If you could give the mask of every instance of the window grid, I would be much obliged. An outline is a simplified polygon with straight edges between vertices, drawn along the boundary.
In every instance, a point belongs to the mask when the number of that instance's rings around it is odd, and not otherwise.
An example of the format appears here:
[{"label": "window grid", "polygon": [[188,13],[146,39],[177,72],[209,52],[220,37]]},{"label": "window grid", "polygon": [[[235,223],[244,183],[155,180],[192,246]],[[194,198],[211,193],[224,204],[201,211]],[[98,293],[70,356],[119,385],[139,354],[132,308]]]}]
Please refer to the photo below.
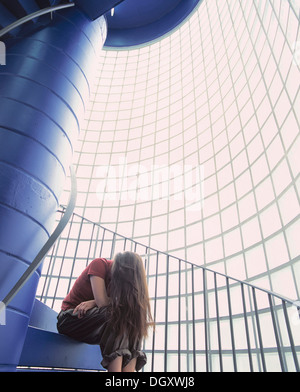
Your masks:
[{"label": "window grid", "polygon": [[[299,89],[295,82],[299,76],[299,65],[294,59],[294,42],[298,41],[299,27],[298,9],[295,2],[248,2],[228,0],[224,2],[204,1],[187,22],[170,35],[148,46],[117,51],[104,51],[99,61],[97,83],[93,89],[91,102],[75,155],[79,185],[77,212],[129,237],[187,260],[254,281],[288,296],[299,296],[299,283],[295,275],[300,261],[293,239],[299,212],[299,166],[296,153],[299,142],[299,119],[297,109]],[[190,164],[204,167],[204,208],[191,212],[188,208],[188,200],[174,200],[175,191],[168,200],[154,200],[154,187],[150,190],[148,200],[113,200],[99,199],[96,189],[110,185],[107,178],[102,178],[97,169],[102,166],[118,167],[118,158],[127,156],[128,166],[141,165],[145,167],[154,185],[155,171],[150,172],[153,165],[179,165]],[[288,271],[292,277],[291,282],[278,284],[276,276],[281,270],[283,274]],[[275,238],[279,252],[283,258],[274,262],[270,246]],[[123,170],[115,175],[121,186],[127,185]],[[146,192],[148,184],[142,184],[139,189]],[[259,256],[256,266],[253,261],[255,254]],[[165,186],[171,185],[168,180],[162,180]],[[107,194],[112,196],[114,192],[107,189]],[[271,211],[275,222],[270,221]]]},{"label": "window grid", "polygon": [[[152,309],[156,324],[156,330],[144,343],[144,349],[150,357],[145,371],[160,371],[163,365],[164,371],[231,371],[236,369],[240,371],[263,370],[277,371],[282,368],[294,371],[297,366],[296,356],[299,349],[299,330],[293,320],[295,311],[290,302],[273,296],[254,287],[250,288],[243,283],[219,274],[211,270],[204,270],[197,266],[175,257],[142,245],[108,230],[74,213],[72,218],[61,237],[46,258],[38,291],[39,298],[58,311],[62,299],[91,258],[100,257],[111,258],[115,252],[126,250],[138,252],[145,262]],[[291,341],[286,330],[288,318],[296,350],[292,358]],[[274,332],[277,332],[280,339],[280,345],[276,347]],[[272,321],[270,316],[277,318],[280,329]],[[260,325],[260,333],[254,324],[259,321]],[[263,351],[260,345],[260,338],[263,343]],[[284,315],[288,305],[288,314]]]}]

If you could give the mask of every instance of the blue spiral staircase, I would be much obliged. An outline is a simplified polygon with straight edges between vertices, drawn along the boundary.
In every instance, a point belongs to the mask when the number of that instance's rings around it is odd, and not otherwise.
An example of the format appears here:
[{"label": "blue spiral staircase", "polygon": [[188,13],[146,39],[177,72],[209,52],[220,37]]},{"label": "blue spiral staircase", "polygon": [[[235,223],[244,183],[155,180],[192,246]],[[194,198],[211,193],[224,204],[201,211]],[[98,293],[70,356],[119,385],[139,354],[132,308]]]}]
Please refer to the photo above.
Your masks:
[{"label": "blue spiral staircase", "polygon": [[[180,330],[180,325],[188,322],[191,326],[191,347],[187,350],[192,359],[191,371],[198,371],[197,358],[202,355],[205,359],[205,371],[209,371],[211,356],[216,356],[219,361],[219,370],[223,370],[224,356],[230,356],[235,371],[240,370],[236,359],[239,351],[249,358],[249,371],[267,371],[266,355],[270,354],[276,356],[281,371],[299,371],[299,356],[300,348],[291,319],[295,309],[299,311],[299,303],[268,291],[219,273],[203,268],[143,246],[127,238],[122,237],[115,233],[110,233],[110,254],[97,254],[103,257],[112,257],[119,244],[126,250],[129,243],[131,249],[136,250],[142,247],[144,256],[153,262],[146,265],[148,279],[154,279],[154,291],[150,293],[154,304],[154,316],[157,320],[157,325],[165,331],[165,345],[161,353],[165,355],[164,370],[168,372],[167,356],[168,352],[167,341],[171,338],[168,334],[169,316],[169,300],[177,300],[179,318],[173,324]],[[105,371],[101,366],[101,353],[99,347],[77,342],[57,333],[56,326],[57,313],[48,305],[50,300],[54,303],[62,298],[57,295],[51,296],[41,293],[40,300],[36,299],[28,312],[29,320],[19,361],[16,365],[19,371],[45,370],[54,371],[80,370],[93,371]],[[53,10],[44,15],[37,16],[36,12],[50,7],[65,6],[75,6],[92,20],[102,15],[121,1],[107,0],[100,1],[77,0],[74,5],[71,1],[49,0],[0,0],[0,30],[5,28],[33,14],[34,18],[27,18],[25,23],[20,24],[1,35],[0,31],[0,39],[5,42],[8,48],[22,39],[42,30],[51,24]],[[65,219],[60,220],[58,226],[31,264],[19,279],[4,298],[3,303],[21,314],[23,312],[15,309],[14,298],[23,293],[22,289],[40,268],[44,257],[50,257],[64,229],[74,217],[73,211],[75,203],[76,190],[72,191],[69,205],[62,215]],[[164,297],[165,305],[165,315],[158,315],[157,305],[159,299],[157,294],[159,270],[158,265],[165,262],[166,293]],[[275,345],[271,349],[264,345],[261,320],[266,317],[270,318],[269,332],[274,338]],[[241,349],[237,345],[236,332],[234,325],[236,319],[241,320],[245,341],[245,348]],[[182,296],[192,309],[189,319],[181,319]],[[226,322],[229,327],[229,335],[226,350],[222,349],[222,324]],[[146,346],[146,351],[150,357],[154,371],[154,358],[156,354],[155,333],[152,337],[152,347]],[[180,284],[176,293],[169,296],[170,289],[169,281],[174,276]],[[237,312],[232,305],[232,297],[238,290],[241,300],[241,307]],[[226,294],[228,314],[221,314],[220,301],[220,294]],[[213,319],[216,331],[216,343],[212,347],[209,323]],[[183,274],[191,283],[190,289],[184,292],[180,285]],[[181,337],[179,332],[177,354],[178,360],[178,369],[180,372],[180,355],[184,355],[180,342]],[[43,293],[47,288],[47,282],[54,278],[52,274],[42,275],[44,282]],[[214,315],[210,317],[211,298],[214,298]],[[2,343],[4,350],[10,351],[10,341]],[[109,231],[103,229],[102,245]],[[203,336],[198,336],[198,326],[202,328]],[[260,295],[265,295],[265,301],[257,301]],[[199,348],[199,339],[204,341],[204,347]],[[7,190],[0,182],[0,191]],[[55,278],[59,282],[61,278],[60,272]],[[74,277],[71,273],[69,285]],[[201,314],[195,310],[201,307]],[[47,270],[51,270],[51,261]],[[179,266],[174,270],[174,263]]]},{"label": "blue spiral staircase", "polygon": [[[0,73],[0,239],[0,298],[5,306],[5,324],[0,326],[0,371],[14,371],[19,363],[36,364],[37,358],[44,358],[43,367],[50,363],[57,364],[57,359],[48,359],[51,352],[60,355],[67,367],[78,368],[82,367],[100,369],[99,349],[72,342],[56,333],[54,312],[38,305],[34,298],[41,271],[41,264],[45,247],[53,238],[51,234],[59,198],[72,155],[72,145],[80,129],[80,120],[89,94],[94,64],[104,41],[106,23],[103,15],[122,1],[116,0],[61,1],[57,0],[0,0],[0,30],[1,50]],[[47,357],[38,352],[41,344],[47,346],[48,341]],[[88,350],[85,355],[75,355],[74,350]],[[75,362],[73,358],[84,358],[85,365]],[[39,318],[30,316],[39,313],[46,323]],[[97,354],[97,360],[93,363],[93,352]],[[19,278],[18,285],[11,289]]]},{"label": "blue spiral staircase", "polygon": [[[40,11],[47,8],[69,3],[68,1],[54,0],[38,0],[34,1],[22,0],[2,0],[0,3],[0,28],[3,29],[12,24],[30,15]],[[36,29],[41,28],[49,23],[50,21],[49,15],[34,18],[25,23],[18,26],[7,33],[2,39],[8,40],[6,39],[13,37],[21,37],[28,34]]]},{"label": "blue spiral staircase", "polygon": [[38,300],[35,300],[24,345],[19,364],[18,371],[36,371],[40,370],[45,371],[85,371],[83,370],[105,371],[100,364],[101,360],[101,352],[99,347],[77,342],[72,339],[62,335],[58,334],[56,327],[57,313],[53,310]]}]

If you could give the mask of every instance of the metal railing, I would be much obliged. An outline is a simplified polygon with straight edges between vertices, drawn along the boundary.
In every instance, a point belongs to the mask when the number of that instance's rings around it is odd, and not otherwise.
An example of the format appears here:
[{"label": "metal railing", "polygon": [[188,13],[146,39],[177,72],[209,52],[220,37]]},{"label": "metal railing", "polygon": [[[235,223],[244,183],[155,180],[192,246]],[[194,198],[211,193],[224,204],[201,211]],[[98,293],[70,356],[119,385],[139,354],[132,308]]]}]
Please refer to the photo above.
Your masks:
[{"label": "metal railing", "polygon": [[2,37],[14,29],[34,19],[47,14],[51,14],[51,16],[53,12],[68,8],[75,6],[75,3],[70,3],[68,4],[64,4],[56,6],[50,7],[45,8],[28,15],[24,17],[19,19],[11,24],[0,30],[0,38]]},{"label": "metal railing", "polygon": [[[151,248],[118,234],[74,213],[64,232],[55,244],[45,260],[37,298],[59,311],[61,302],[78,276],[89,262],[96,257],[112,258],[117,251],[130,250],[139,253],[145,261],[152,310],[156,325],[155,332],[151,333],[144,343],[144,349],[148,357],[148,362],[144,371],[186,371],[190,372],[209,371],[299,371],[300,340],[299,303],[293,301],[251,284],[203,267]],[[64,209],[58,212],[58,220],[63,215]]]}]

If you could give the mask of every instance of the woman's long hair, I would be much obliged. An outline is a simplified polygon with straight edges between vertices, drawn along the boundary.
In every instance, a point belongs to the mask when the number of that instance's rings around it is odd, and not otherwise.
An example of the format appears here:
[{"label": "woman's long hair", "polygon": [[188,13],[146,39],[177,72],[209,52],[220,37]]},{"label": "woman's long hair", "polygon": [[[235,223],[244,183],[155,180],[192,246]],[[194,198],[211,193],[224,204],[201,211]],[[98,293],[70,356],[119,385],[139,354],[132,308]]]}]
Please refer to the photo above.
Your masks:
[{"label": "woman's long hair", "polygon": [[147,336],[148,327],[154,325],[152,318],[147,284],[145,271],[142,259],[138,254],[127,251],[118,254],[114,257],[114,261],[112,265],[111,276],[111,281],[109,291],[111,303],[111,315],[110,320],[112,328],[116,331],[118,337],[126,334],[130,338],[134,339],[136,338],[141,339]]}]

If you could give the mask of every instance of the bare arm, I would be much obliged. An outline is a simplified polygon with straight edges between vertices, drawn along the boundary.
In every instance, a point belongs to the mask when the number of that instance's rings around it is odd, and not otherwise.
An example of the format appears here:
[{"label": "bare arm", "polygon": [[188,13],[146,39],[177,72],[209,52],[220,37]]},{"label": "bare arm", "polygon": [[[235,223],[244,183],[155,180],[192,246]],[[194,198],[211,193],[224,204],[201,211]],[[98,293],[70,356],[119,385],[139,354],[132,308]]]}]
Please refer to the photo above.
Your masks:
[{"label": "bare arm", "polygon": [[107,306],[109,303],[109,298],[106,290],[105,283],[104,279],[100,278],[100,277],[92,275],[90,278],[93,293],[96,304],[99,307]]},{"label": "bare arm", "polygon": [[105,306],[109,304],[109,299],[107,295],[104,279],[101,278],[97,276],[91,276],[90,279],[94,298],[93,300],[85,301],[81,303],[74,309],[73,314],[78,313],[78,318],[82,318],[85,315],[88,310],[96,306],[101,307]]}]

